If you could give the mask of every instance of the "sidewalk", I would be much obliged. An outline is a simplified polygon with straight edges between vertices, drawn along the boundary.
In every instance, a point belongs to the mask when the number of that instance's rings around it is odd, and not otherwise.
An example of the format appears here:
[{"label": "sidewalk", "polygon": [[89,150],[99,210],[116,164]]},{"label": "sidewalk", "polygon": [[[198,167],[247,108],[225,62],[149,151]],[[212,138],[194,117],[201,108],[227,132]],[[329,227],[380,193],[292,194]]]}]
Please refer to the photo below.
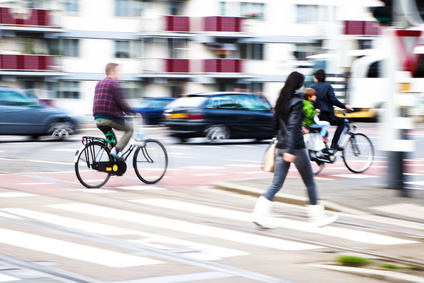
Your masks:
[{"label": "sidewalk", "polygon": [[[327,209],[340,212],[352,214],[373,214],[415,222],[424,223],[424,190],[411,190],[408,198],[398,196],[400,191],[371,186],[367,186],[335,180],[329,181],[321,180],[317,179],[318,191],[319,196],[325,205]],[[269,178],[237,180],[213,183],[216,188],[248,195],[259,196],[264,193],[273,178]],[[283,187],[273,200],[298,205],[303,205],[307,203],[307,199],[306,190],[300,178],[287,178]]]}]

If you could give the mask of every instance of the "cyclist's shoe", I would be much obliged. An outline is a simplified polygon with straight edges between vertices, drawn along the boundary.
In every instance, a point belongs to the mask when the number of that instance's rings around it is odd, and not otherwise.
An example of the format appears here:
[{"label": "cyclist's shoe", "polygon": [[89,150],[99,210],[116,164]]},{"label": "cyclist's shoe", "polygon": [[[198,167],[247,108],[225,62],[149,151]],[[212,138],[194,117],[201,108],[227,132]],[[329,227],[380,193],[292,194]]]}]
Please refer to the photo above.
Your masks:
[{"label": "cyclist's shoe", "polygon": [[330,140],[328,138],[324,137],[323,138],[323,142],[328,142]]},{"label": "cyclist's shoe", "polygon": [[115,147],[111,150],[110,155],[116,158],[117,159],[122,159],[122,155],[120,151],[120,150]]},{"label": "cyclist's shoe", "polygon": [[339,146],[339,145],[336,146],[331,148],[334,150],[337,151],[343,151],[344,149],[344,148]]}]

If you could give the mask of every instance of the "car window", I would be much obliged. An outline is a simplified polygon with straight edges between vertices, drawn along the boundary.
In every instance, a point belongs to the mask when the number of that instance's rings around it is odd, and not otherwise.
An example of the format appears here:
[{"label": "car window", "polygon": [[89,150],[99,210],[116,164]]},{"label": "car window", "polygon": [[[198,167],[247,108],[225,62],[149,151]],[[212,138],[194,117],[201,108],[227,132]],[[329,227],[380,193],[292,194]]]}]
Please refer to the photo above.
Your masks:
[{"label": "car window", "polygon": [[266,99],[259,96],[251,95],[230,95],[226,96],[219,96],[211,98],[207,104],[207,108],[214,109],[230,109],[247,110],[264,111],[268,111],[272,109],[271,105],[270,105]]},{"label": "car window", "polygon": [[11,90],[3,90],[5,91],[0,91],[0,105],[18,106],[21,105],[31,105],[35,104],[33,101],[26,96],[18,92]]},{"label": "car window", "polygon": [[189,108],[200,107],[208,99],[205,97],[183,97],[185,98],[180,98],[176,100],[171,103],[166,107],[167,109],[180,108]]}]

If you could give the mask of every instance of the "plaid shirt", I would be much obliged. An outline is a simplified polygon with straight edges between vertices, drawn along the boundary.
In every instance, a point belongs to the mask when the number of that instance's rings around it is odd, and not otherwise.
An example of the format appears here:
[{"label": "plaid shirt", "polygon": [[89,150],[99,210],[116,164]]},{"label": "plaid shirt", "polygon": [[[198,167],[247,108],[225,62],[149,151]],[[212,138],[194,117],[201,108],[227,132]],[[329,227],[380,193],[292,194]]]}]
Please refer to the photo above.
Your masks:
[{"label": "plaid shirt", "polygon": [[99,82],[97,84],[95,88],[94,102],[93,105],[93,114],[96,119],[106,119],[114,121],[125,125],[124,113],[129,114],[134,114],[134,112],[129,106],[126,102],[123,97],[121,88],[119,83],[111,78],[107,77]]}]

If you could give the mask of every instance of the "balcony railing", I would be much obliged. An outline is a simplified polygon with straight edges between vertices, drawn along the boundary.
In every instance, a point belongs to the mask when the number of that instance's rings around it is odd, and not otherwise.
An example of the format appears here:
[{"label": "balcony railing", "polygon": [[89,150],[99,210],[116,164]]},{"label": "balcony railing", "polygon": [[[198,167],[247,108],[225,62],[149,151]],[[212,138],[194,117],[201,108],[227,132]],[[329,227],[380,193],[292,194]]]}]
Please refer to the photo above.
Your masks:
[{"label": "balcony railing", "polygon": [[241,32],[242,30],[242,22],[243,18],[239,17],[230,17],[215,16],[211,17],[205,17],[203,22],[204,30],[205,31],[227,32]]},{"label": "balcony railing", "polygon": [[164,16],[165,20],[165,29],[166,31],[183,32],[189,32],[190,30],[190,19],[189,17],[179,16]]},{"label": "balcony railing", "polygon": [[203,63],[203,72],[218,73],[239,73],[243,72],[243,60],[235,59],[206,59]]},{"label": "balcony railing", "polygon": [[369,21],[345,21],[344,24],[344,34],[347,35],[380,35],[381,33],[381,29],[378,24],[377,22]]},{"label": "balcony railing", "polygon": [[53,70],[53,65],[55,56],[41,55],[20,55],[2,54],[0,57],[0,70],[8,70],[31,71],[48,71]]},{"label": "balcony railing", "polygon": [[12,25],[19,26],[51,26],[51,21],[50,16],[48,10],[40,10],[32,9],[31,14],[29,18],[18,18],[14,17],[13,13],[12,13],[10,8],[0,7],[0,24]]},{"label": "balcony railing", "polygon": [[190,63],[188,59],[165,59],[165,72],[176,73],[186,73],[190,72],[190,68],[189,65]]}]

